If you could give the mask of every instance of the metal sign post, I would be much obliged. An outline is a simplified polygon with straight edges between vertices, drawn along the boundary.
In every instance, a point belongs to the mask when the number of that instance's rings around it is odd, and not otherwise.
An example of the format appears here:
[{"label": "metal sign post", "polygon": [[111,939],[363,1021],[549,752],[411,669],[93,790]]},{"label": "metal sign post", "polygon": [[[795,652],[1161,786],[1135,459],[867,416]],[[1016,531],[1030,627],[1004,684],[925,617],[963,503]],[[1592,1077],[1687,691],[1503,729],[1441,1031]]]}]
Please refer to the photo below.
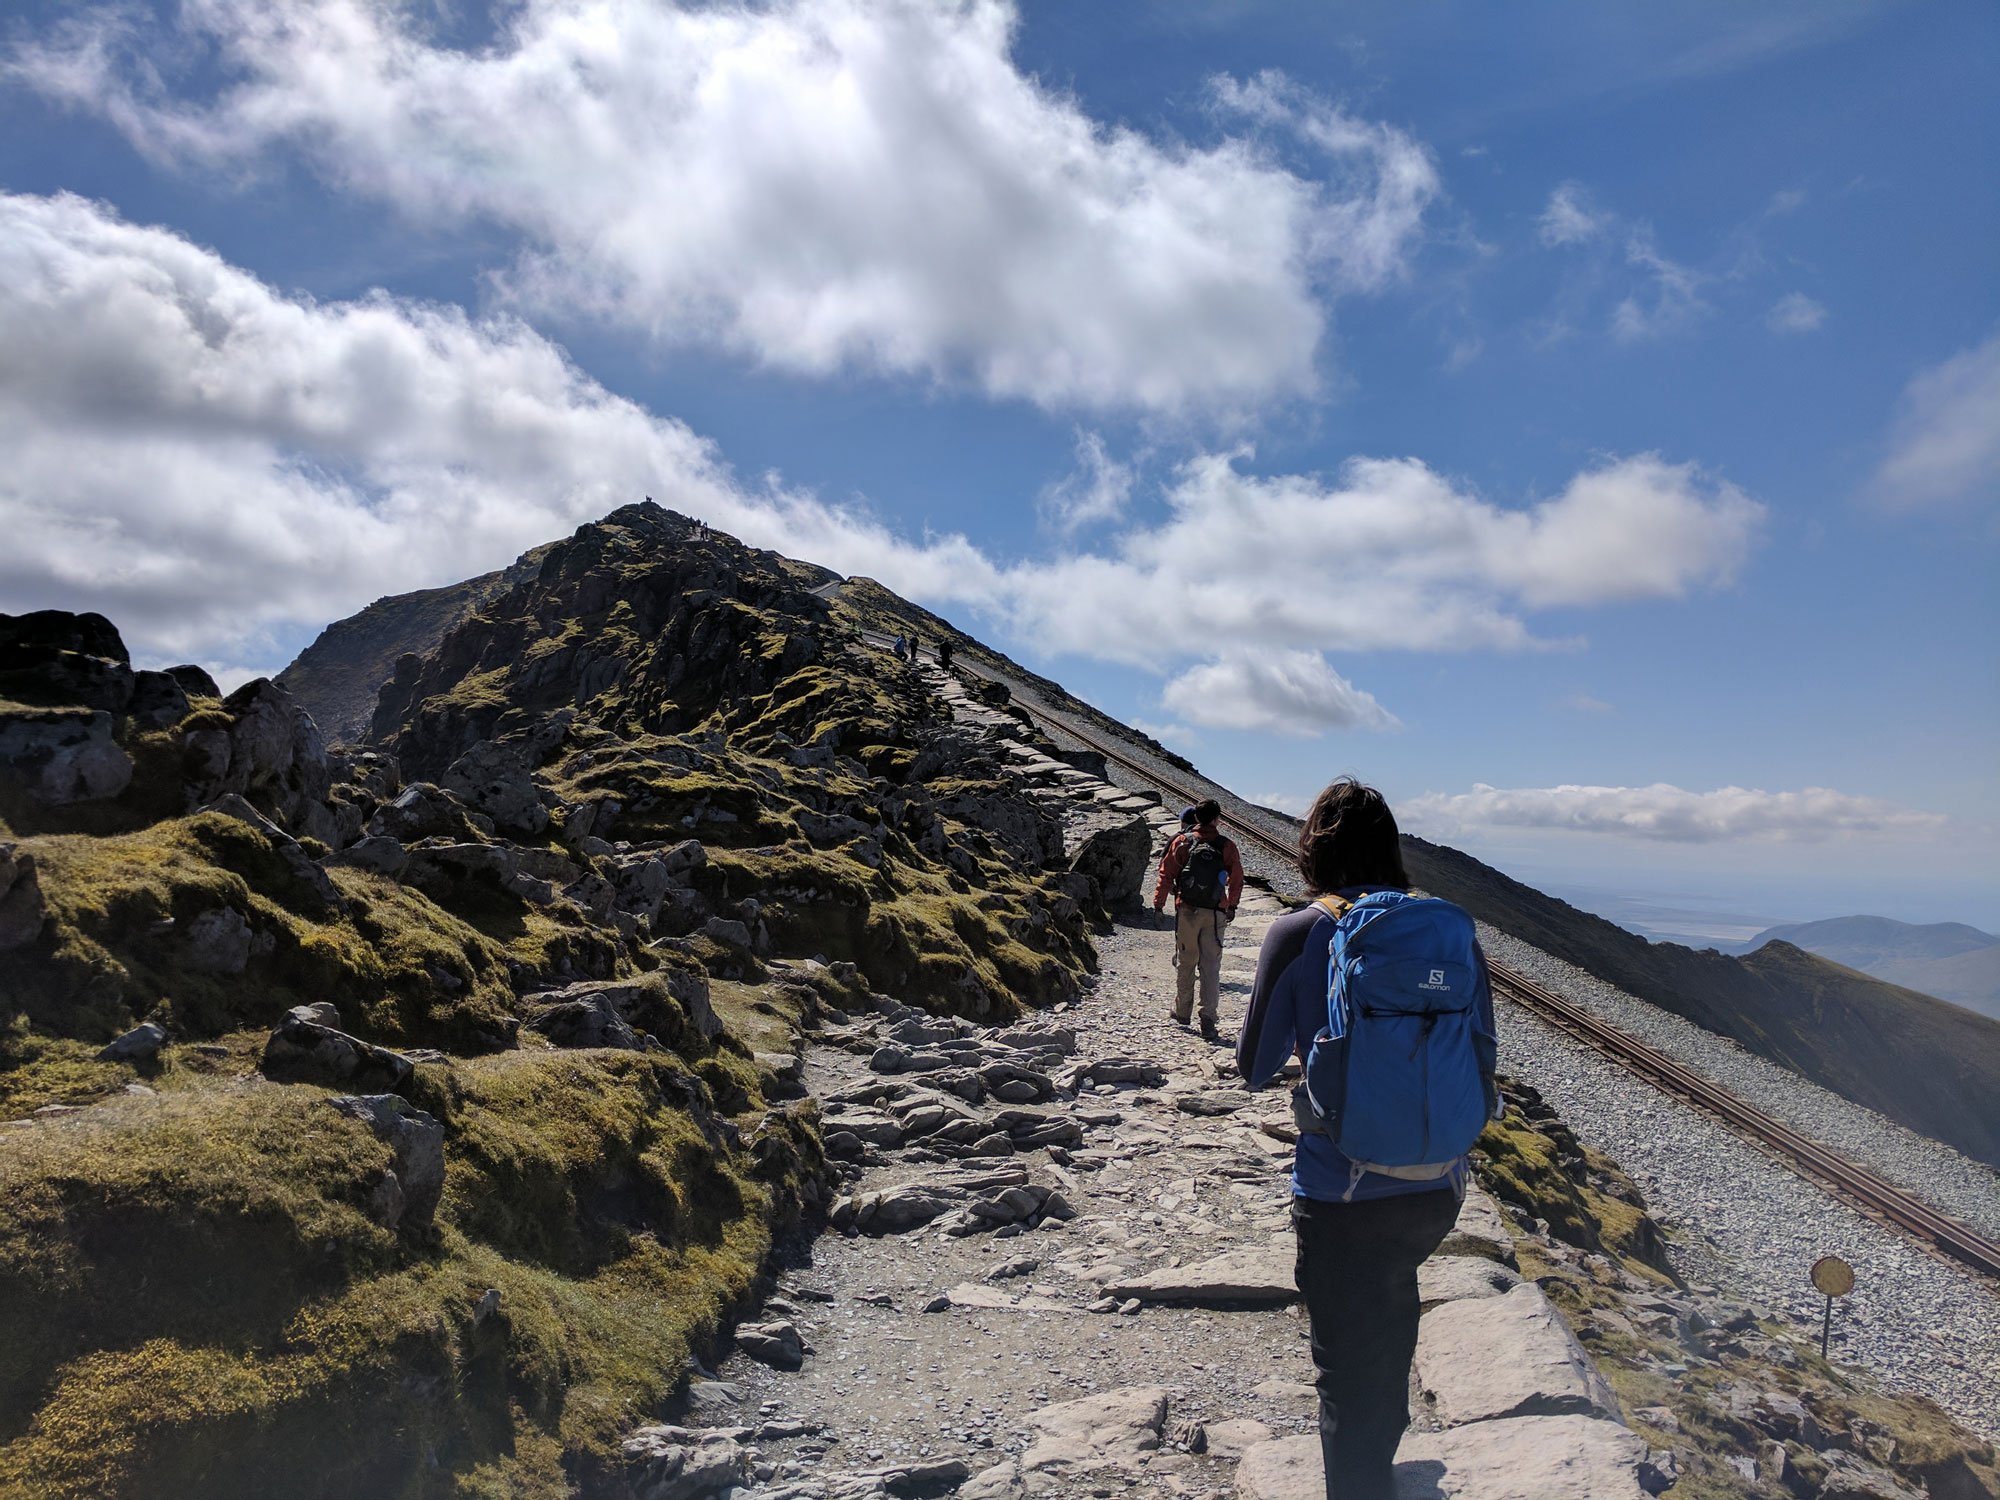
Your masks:
[{"label": "metal sign post", "polygon": [[1853,1269],[1848,1263],[1836,1256],[1825,1256],[1816,1261],[1810,1269],[1810,1278],[1814,1286],[1824,1294],[1826,1298],[1822,1333],[1822,1359],[1828,1358],[1831,1315],[1834,1299],[1852,1293],[1856,1283]]}]

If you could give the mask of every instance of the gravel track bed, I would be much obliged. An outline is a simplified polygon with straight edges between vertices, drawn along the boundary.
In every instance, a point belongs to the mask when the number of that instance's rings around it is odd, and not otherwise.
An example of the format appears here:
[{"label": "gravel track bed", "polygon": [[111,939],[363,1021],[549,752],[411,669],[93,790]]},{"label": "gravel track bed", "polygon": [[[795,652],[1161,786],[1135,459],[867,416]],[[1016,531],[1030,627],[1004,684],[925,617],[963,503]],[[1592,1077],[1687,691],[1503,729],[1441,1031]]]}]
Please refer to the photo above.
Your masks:
[{"label": "gravel track bed", "polygon": [[1481,939],[1494,957],[1656,1048],[1785,1123],[1994,1238],[2000,1238],[2000,1174],[1865,1107],[1849,1101],[1663,1009],[1626,994],[1574,966],[1482,924]]},{"label": "gravel track bed", "polygon": [[2000,1440],[2000,1297],[1975,1271],[1938,1260],[1898,1234],[1857,1213],[1700,1112],[1662,1093],[1514,1004],[1499,1005],[1502,1068],[1536,1087],[1586,1143],[1616,1159],[1642,1189],[1656,1218],[1676,1236],[1672,1259],[1687,1280],[1716,1284],[1729,1295],[1761,1302],[1816,1330],[1824,1303],[1807,1281],[1809,1267],[1820,1255],[1837,1254],[1856,1267],[1858,1288],[1835,1309],[1833,1357],[1867,1368],[1893,1387],[1925,1394],[1987,1440]]}]

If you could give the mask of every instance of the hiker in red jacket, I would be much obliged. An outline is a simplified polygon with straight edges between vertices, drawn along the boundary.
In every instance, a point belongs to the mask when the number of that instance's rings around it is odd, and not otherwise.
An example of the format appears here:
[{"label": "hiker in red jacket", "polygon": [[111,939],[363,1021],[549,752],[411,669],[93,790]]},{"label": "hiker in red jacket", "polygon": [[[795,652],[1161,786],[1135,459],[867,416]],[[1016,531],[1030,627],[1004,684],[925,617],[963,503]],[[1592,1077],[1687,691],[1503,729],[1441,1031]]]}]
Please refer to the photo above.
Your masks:
[{"label": "hiker in red jacket", "polygon": [[1223,930],[1236,911],[1243,884],[1243,871],[1236,843],[1219,832],[1220,805],[1211,798],[1194,807],[1194,827],[1175,836],[1162,858],[1153,901],[1155,913],[1161,912],[1169,892],[1176,902],[1176,997],[1173,1016],[1183,1026],[1191,1021],[1197,972],[1200,979],[1200,1032],[1206,1041],[1218,1041],[1219,973]]}]

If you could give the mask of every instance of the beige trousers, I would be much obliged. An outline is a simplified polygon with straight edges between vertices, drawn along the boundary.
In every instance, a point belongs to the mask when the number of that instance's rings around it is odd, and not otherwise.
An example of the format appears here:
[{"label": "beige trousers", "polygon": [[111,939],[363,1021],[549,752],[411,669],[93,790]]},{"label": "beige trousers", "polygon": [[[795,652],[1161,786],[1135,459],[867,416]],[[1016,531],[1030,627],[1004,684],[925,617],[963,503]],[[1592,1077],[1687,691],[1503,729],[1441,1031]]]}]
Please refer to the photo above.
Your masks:
[{"label": "beige trousers", "polygon": [[1176,982],[1175,1019],[1185,1022],[1191,1018],[1197,972],[1200,980],[1200,1016],[1211,1021],[1217,1020],[1219,1011],[1219,975],[1224,923],[1216,909],[1177,904],[1175,954]]}]

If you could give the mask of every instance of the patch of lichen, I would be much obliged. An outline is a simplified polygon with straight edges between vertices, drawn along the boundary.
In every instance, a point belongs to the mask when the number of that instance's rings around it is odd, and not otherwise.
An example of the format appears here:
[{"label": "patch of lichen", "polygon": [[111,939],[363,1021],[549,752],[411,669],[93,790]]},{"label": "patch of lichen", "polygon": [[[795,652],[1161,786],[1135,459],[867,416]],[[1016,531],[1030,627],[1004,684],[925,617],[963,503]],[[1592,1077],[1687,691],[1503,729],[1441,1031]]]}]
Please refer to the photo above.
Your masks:
[{"label": "patch of lichen", "polygon": [[82,1105],[120,1089],[136,1075],[130,1066],[95,1060],[96,1047],[35,1033],[22,1016],[0,1031],[0,1121],[24,1118],[45,1105]]},{"label": "patch of lichen", "polygon": [[[797,1221],[802,1179],[821,1166],[809,1121],[776,1120],[742,1149],[721,1137],[704,1084],[679,1060],[655,1054],[536,1051],[422,1068],[414,1091],[445,1125],[448,1178],[435,1227],[384,1231],[363,1210],[390,1152],[309,1086],[211,1086],[113,1103],[14,1132],[0,1167],[0,1496],[571,1494],[578,1477],[604,1464],[635,1414],[656,1411],[750,1286],[777,1229]],[[497,1313],[475,1313],[488,1288],[500,1293]]]},{"label": "patch of lichen", "polygon": [[[755,897],[775,948],[785,954],[854,963],[875,987],[932,1009],[996,1021],[1075,994],[1074,972],[1094,967],[1094,954],[1079,927],[1073,935],[1046,914],[1059,898],[1026,877],[990,872],[988,889],[977,893],[954,888],[950,874],[929,865],[904,843],[902,859],[886,859],[873,870],[856,859],[795,844],[773,849],[714,851],[702,876],[704,888],[719,902]],[[1040,912],[1038,925],[1026,914]]]},{"label": "patch of lichen", "polygon": [[608,794],[619,797],[618,837],[633,841],[672,841],[693,836],[722,847],[755,846],[799,836],[783,804],[772,807],[773,793],[747,776],[722,770],[686,769],[664,760],[645,760],[641,754],[581,770],[562,787],[577,802]]},{"label": "patch of lichen", "polygon": [[[919,724],[942,716],[942,705],[933,700],[916,675],[892,662],[879,663],[849,659],[836,666],[814,665],[787,676],[765,697],[748,702],[735,716],[735,728],[751,746],[781,733],[798,745],[824,745],[866,759],[860,752],[871,747],[880,755],[908,748]],[[890,686],[878,674],[889,674]]]},{"label": "patch of lichen", "polygon": [[1614,1258],[1635,1274],[1664,1285],[1674,1283],[1664,1240],[1635,1185],[1612,1160],[1579,1143],[1564,1124],[1536,1100],[1525,1112],[1515,1084],[1502,1080],[1508,1099],[1504,1119],[1489,1122],[1475,1147],[1479,1176],[1490,1192],[1548,1222],[1551,1234],[1565,1243]]},{"label": "patch of lichen", "polygon": [[[1905,1483],[1932,1495],[1971,1499],[2000,1496],[1993,1446],[1971,1434],[1925,1397],[1881,1392],[1859,1372],[1822,1361],[1810,1340],[1790,1342],[1797,1330],[1762,1324],[1752,1333],[1784,1353],[1776,1360],[1721,1348],[1715,1361],[1695,1359],[1684,1373],[1668,1376],[1659,1363],[1688,1361],[1685,1351],[1671,1338],[1606,1335],[1605,1308],[1616,1309],[1615,1300],[1588,1295],[1573,1270],[1544,1282],[1609,1379],[1636,1431],[1654,1448],[1674,1450],[1682,1474],[1673,1492],[1710,1500],[1747,1500],[1772,1494],[1815,1493],[1829,1470],[1822,1453],[1841,1448],[1891,1470]],[[1775,1489],[1745,1481],[1729,1461],[1761,1453],[1775,1438],[1730,1400],[1733,1395],[1763,1392],[1794,1398],[1809,1411],[1819,1430],[1810,1443],[1795,1435],[1782,1441],[1790,1474],[1785,1486]]]},{"label": "patch of lichen", "polygon": [[[388,1042],[479,1048],[481,1036],[504,1035],[512,1007],[507,950],[415,891],[361,871],[334,871],[346,910],[331,909],[290,870],[271,843],[256,829],[217,813],[160,822],[139,833],[101,838],[70,835],[27,840],[52,919],[36,944],[12,954],[0,977],[0,1013],[25,1015],[44,1033],[101,1042],[142,1018],[158,1018],[183,1037],[209,1036],[253,1024],[271,1025],[292,1004],[332,1001],[354,1030]],[[226,909],[249,926],[253,946],[239,973],[203,971],[190,964],[189,934],[203,914]]]}]

